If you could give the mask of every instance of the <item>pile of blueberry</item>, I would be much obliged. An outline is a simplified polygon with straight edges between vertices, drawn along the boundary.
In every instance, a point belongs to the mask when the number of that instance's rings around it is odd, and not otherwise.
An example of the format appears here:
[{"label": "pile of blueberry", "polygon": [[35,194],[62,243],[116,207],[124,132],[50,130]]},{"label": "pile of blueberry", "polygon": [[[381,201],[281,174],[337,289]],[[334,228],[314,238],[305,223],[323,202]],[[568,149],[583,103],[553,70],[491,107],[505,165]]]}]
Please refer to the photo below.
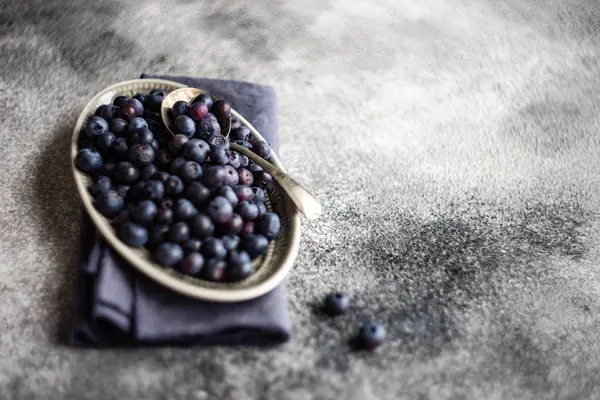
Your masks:
[{"label": "pile of blueberry", "polygon": [[[265,159],[269,158],[271,149],[268,143],[252,137],[250,130],[230,115],[231,108],[225,100],[214,101],[209,95],[201,94],[190,103],[178,101],[170,111],[179,134],[173,136],[166,128],[159,113],[166,91],[154,90],[148,94],[140,93],[131,98],[118,95],[110,105],[101,105],[87,123],[85,135],[80,135],[78,151],[75,162],[78,169],[94,177],[90,190],[98,211],[111,220],[121,240],[131,247],[147,247],[155,261],[163,266],[176,268],[183,273],[203,279],[218,282],[241,281],[254,273],[252,260],[265,254],[271,241],[279,235],[280,221],[276,214],[267,210],[265,187],[273,178],[247,157],[230,149],[230,139],[250,149]],[[231,125],[231,133],[227,139],[220,133],[226,119]]]}]

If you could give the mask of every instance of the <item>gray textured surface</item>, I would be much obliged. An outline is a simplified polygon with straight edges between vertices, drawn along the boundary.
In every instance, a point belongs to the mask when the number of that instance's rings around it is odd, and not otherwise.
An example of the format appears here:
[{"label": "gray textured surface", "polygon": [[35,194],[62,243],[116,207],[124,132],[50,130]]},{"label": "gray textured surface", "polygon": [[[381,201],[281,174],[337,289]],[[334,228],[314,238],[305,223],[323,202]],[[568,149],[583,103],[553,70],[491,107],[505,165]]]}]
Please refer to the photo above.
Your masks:
[{"label": "gray textured surface", "polygon": [[[600,81],[600,4],[594,0],[493,0],[326,1],[233,3],[223,1],[121,2],[5,0],[0,5],[0,187],[0,350],[0,398],[102,399],[232,399],[569,398],[597,398],[600,378],[600,220],[598,211],[600,180],[600,144],[597,115]],[[166,349],[123,351],[79,351],[62,346],[58,340],[69,314],[79,216],[67,155],[70,130],[83,103],[104,85],[137,76],[142,71],[237,79],[275,85],[280,99],[281,156],[287,166],[323,200],[326,212],[321,220],[305,224],[302,250],[290,279],[290,306],[296,335],[288,345],[269,351],[242,349]],[[349,354],[345,341],[361,320],[372,317],[386,323],[391,340],[375,355]],[[311,311],[311,304],[332,288],[348,290],[356,307],[349,317],[330,321]]]}]

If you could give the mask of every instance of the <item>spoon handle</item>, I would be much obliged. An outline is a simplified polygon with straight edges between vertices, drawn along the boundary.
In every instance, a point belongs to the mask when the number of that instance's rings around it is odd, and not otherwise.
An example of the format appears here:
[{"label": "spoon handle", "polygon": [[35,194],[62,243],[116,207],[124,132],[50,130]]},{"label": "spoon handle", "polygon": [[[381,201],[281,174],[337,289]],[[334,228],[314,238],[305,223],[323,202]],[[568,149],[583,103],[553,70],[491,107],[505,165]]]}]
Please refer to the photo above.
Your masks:
[{"label": "spoon handle", "polygon": [[320,203],[300,184],[281,169],[244,147],[235,143],[231,143],[231,149],[245,155],[260,166],[266,172],[271,175],[289,197],[303,215],[309,219],[315,219],[319,217],[322,211]]}]

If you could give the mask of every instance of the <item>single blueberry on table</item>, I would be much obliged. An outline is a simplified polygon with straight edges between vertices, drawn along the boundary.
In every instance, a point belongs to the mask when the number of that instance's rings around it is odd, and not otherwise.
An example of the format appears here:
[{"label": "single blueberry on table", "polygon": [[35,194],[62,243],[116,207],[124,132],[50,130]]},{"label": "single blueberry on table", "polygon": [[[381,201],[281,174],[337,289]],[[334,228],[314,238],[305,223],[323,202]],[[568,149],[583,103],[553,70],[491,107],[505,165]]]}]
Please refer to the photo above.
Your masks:
[{"label": "single blueberry on table", "polygon": [[225,248],[228,252],[230,252],[236,249],[240,241],[240,240],[239,236],[235,235],[226,235],[221,238],[221,240]]},{"label": "single blueberry on table", "polygon": [[176,243],[167,242],[158,246],[154,253],[154,257],[159,264],[170,267],[175,265],[181,261],[183,257],[183,251],[180,245]]},{"label": "single blueberry on table", "polygon": [[195,276],[199,274],[204,264],[204,259],[202,255],[196,252],[191,252],[184,257],[178,266],[178,270],[183,273],[191,276]]},{"label": "single blueberry on table", "polygon": [[166,194],[173,195],[171,196],[176,196],[182,193],[184,189],[184,185],[182,181],[178,176],[172,175],[171,175],[166,181],[164,185]]},{"label": "single blueberry on table", "polygon": [[213,104],[213,100],[210,95],[203,93],[199,95],[192,101],[192,104],[201,103],[205,104],[208,108],[211,108]]},{"label": "single blueberry on table", "polygon": [[155,153],[151,146],[146,144],[137,144],[131,148],[129,157],[132,162],[141,167],[149,165],[153,162],[155,157]]},{"label": "single blueberry on table", "polygon": [[233,208],[230,202],[226,198],[218,196],[211,200],[208,204],[205,211],[210,217],[213,222],[217,224],[227,222],[233,213]]},{"label": "single blueberry on table", "polygon": [[326,296],[323,307],[326,314],[330,316],[337,316],[345,313],[349,309],[350,305],[350,300],[348,296],[342,293],[338,292],[334,292]]},{"label": "single blueberry on table", "polygon": [[245,126],[243,126],[234,129],[233,125],[230,134],[230,140],[235,141],[248,141],[251,132],[250,129]]},{"label": "single blueberry on table", "polygon": [[189,110],[188,115],[196,122],[200,121],[203,118],[209,113],[209,109],[208,108],[204,103],[199,102],[194,104],[193,104]]},{"label": "single blueberry on table", "polygon": [[227,254],[227,251],[224,246],[221,240],[214,237],[210,237],[203,241],[201,248],[202,253],[206,259],[216,259],[221,260],[225,258]]},{"label": "single blueberry on table", "polygon": [[175,117],[177,117],[181,115],[187,115],[191,105],[186,101],[181,100],[176,102],[175,102],[172,109],[173,115]]},{"label": "single blueberry on table", "polygon": [[132,247],[142,247],[147,244],[149,237],[148,232],[146,228],[140,225],[130,221],[126,221],[128,222],[123,223],[118,234],[123,242]]},{"label": "single blueberry on table", "polygon": [[173,206],[174,218],[179,221],[186,221],[198,215],[198,211],[190,201],[186,199],[178,199]]},{"label": "single blueberry on table", "polygon": [[127,132],[128,128],[128,124],[124,119],[120,118],[113,118],[109,123],[109,130],[114,133],[117,137],[124,137]]},{"label": "single blueberry on table", "polygon": [[90,118],[86,126],[86,132],[88,137],[98,136],[108,131],[109,127],[108,122],[103,118],[97,116],[93,116],[95,117]]},{"label": "single blueberry on table", "polygon": [[198,163],[202,163],[205,162],[208,156],[210,149],[208,144],[202,140],[198,139],[192,139],[183,145],[183,149],[182,153],[183,157],[191,161],[194,161]]},{"label": "single blueberry on table", "polygon": [[134,221],[144,225],[151,224],[154,220],[157,214],[158,210],[157,206],[153,201],[149,200],[144,200],[139,203],[135,208],[132,215],[132,218]]},{"label": "single blueberry on table", "polygon": [[203,268],[201,269],[200,276],[204,279],[213,282],[219,282],[224,280],[225,271],[227,266],[225,260],[213,259],[207,260],[205,256],[205,262]]},{"label": "single blueberry on table", "polygon": [[272,240],[276,238],[279,234],[281,226],[280,221],[278,215],[272,212],[268,212],[257,218],[255,224],[255,232],[264,235],[267,239]]},{"label": "single blueberry on table", "polygon": [[89,190],[90,190],[90,194],[94,197],[98,196],[100,194],[108,191],[112,188],[112,184],[111,179],[107,176],[99,176],[99,177],[95,179]]},{"label": "single blueberry on table", "polygon": [[208,201],[211,194],[210,190],[205,185],[200,182],[194,182],[186,186],[185,193],[185,197],[192,202],[195,207],[204,207]]},{"label": "single blueberry on table", "polygon": [[112,217],[125,208],[125,203],[123,199],[116,191],[112,190],[107,191],[99,194],[96,198],[95,203],[96,207],[104,216],[108,217]]},{"label": "single blueberry on table", "polygon": [[205,214],[201,213],[191,219],[189,222],[192,234],[195,238],[204,239],[210,237],[213,233],[215,229],[214,225],[210,217]]},{"label": "single blueberry on table", "polygon": [[141,129],[148,128],[148,124],[147,124],[146,120],[140,117],[134,117],[129,123],[127,128],[129,133],[133,133]]},{"label": "single blueberry on table", "polygon": [[100,151],[104,153],[110,151],[116,139],[115,135],[110,132],[106,132],[102,134],[95,137],[95,142],[96,148]]},{"label": "single blueberry on table", "polygon": [[139,169],[129,162],[120,162],[117,166],[115,173],[115,177],[118,182],[125,184],[132,184],[136,182],[140,177],[140,173]]},{"label": "single blueberry on table", "polygon": [[195,135],[196,131],[196,127],[195,123],[189,116],[185,115],[181,115],[177,117],[176,116],[174,125],[176,129],[179,133],[184,135],[189,138]]},{"label": "single blueberry on table", "polygon": [[255,193],[251,187],[244,185],[238,185],[233,188],[234,193],[237,197],[239,202],[244,202],[244,201],[248,202],[253,201],[255,197]]},{"label": "single blueberry on table", "polygon": [[188,239],[182,246],[183,249],[185,254],[191,253],[195,253],[200,252],[201,247],[202,243],[200,240],[196,239]]},{"label": "single blueberry on table", "polygon": [[227,101],[223,100],[218,100],[213,103],[213,104],[211,108],[211,112],[217,119],[222,121],[223,120],[231,116],[231,107],[229,103]]},{"label": "single blueberry on table", "polygon": [[253,203],[247,201],[243,201],[238,204],[235,210],[237,214],[239,214],[241,218],[245,221],[254,221],[259,215],[259,210],[257,205]]},{"label": "single blueberry on table", "polygon": [[196,180],[202,177],[202,170],[201,166],[197,163],[193,161],[188,161],[183,164],[179,170],[179,175],[183,180],[183,181],[187,183],[191,183]]},{"label": "single blueberry on table", "polygon": [[385,328],[381,325],[377,323],[372,322],[364,324],[357,335],[355,343],[359,349],[372,350],[379,346],[384,342],[386,335]]},{"label": "single blueberry on table", "polygon": [[239,248],[246,251],[253,258],[258,257],[263,255],[267,252],[269,244],[269,240],[265,236],[257,234],[253,234],[253,235],[243,238],[240,243]]},{"label": "single blueberry on table", "polygon": [[143,116],[144,112],[144,107],[141,101],[137,99],[133,98],[134,99],[130,99],[124,104],[128,104],[131,105],[134,109],[137,116]]},{"label": "single blueberry on table", "polygon": [[119,107],[118,113],[118,117],[123,119],[129,122],[130,121],[137,116],[135,108],[130,104],[126,103]]},{"label": "single blueberry on table", "polygon": [[169,230],[168,237],[169,241],[172,242],[182,243],[187,241],[190,237],[190,230],[188,225],[184,222],[178,222],[171,225]]},{"label": "single blueberry on table", "polygon": [[118,109],[118,108],[112,105],[102,105],[97,108],[97,109],[95,113],[95,116],[99,116],[107,121],[109,121],[113,119]]},{"label": "single blueberry on table", "polygon": [[122,96],[117,96],[113,101],[113,105],[117,107],[119,107],[127,102],[130,98],[128,96],[124,96],[120,95]]},{"label": "single blueberry on table", "polygon": [[189,141],[188,137],[182,134],[177,134],[173,136],[168,145],[168,148],[171,153],[176,156],[180,154],[183,150],[184,145]]},{"label": "single blueberry on table", "polygon": [[103,164],[103,159],[101,155],[97,152],[91,149],[83,149],[78,151],[75,161],[77,168],[84,172],[89,173],[94,173],[95,171],[99,171]]}]

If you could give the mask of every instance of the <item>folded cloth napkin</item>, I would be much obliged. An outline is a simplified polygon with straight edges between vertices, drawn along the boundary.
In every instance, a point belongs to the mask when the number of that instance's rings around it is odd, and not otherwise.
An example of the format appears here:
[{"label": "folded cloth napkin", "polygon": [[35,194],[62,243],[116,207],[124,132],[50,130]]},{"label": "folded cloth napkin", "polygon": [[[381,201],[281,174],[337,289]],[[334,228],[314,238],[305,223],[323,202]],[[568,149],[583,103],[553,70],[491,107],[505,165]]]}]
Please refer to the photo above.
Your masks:
[{"label": "folded cloth napkin", "polygon": [[[116,253],[103,239],[84,211],[81,228],[80,260],[77,269],[77,312],[69,337],[69,343],[75,346],[100,348],[104,347],[222,345],[274,345],[287,341],[290,336],[291,326],[287,306],[285,282],[261,297],[244,302],[222,303],[203,301],[181,295],[159,285],[139,273]],[[276,100],[273,88],[243,82],[168,76],[157,76],[142,74],[142,78],[168,79],[206,90],[229,101],[232,107],[256,127],[277,152],[278,146],[277,131]]]}]

